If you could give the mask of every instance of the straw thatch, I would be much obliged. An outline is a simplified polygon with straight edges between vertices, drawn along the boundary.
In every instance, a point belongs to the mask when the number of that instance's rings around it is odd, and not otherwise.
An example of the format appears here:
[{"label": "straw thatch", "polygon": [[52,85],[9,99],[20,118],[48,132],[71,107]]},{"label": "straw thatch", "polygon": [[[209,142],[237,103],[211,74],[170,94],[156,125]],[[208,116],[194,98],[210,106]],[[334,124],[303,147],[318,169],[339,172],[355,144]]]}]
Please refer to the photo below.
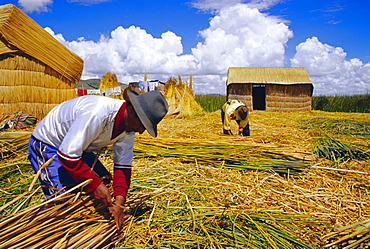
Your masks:
[{"label": "straw thatch", "polygon": [[243,101],[252,110],[281,111],[298,111],[311,110],[311,102],[313,87],[312,83],[305,69],[306,68],[261,67],[263,68],[243,68],[229,68],[227,82],[227,95],[228,99],[237,99]]},{"label": "straw thatch", "polygon": [[179,80],[172,77],[168,79],[168,80],[165,84],[165,96],[169,106],[168,115],[176,115],[180,117],[183,116],[189,116],[204,113],[203,109],[195,99],[195,96],[191,87],[187,83],[183,83],[181,76],[178,75]]},{"label": "straw thatch", "polygon": [[83,63],[82,59],[68,49],[17,7],[12,4],[0,5],[0,87],[2,94],[0,98],[0,109],[6,113],[10,113],[18,111],[23,111],[41,118],[47,114],[54,106],[70,98],[76,97],[76,84],[82,75]]},{"label": "straw thatch", "polygon": [[[111,89],[117,87],[121,87],[119,83],[118,82],[117,76],[113,73],[112,72],[108,72],[104,75],[103,75],[100,81],[100,84],[99,89]],[[123,93],[119,94],[110,94],[109,97],[119,99],[124,99],[123,94]]]}]

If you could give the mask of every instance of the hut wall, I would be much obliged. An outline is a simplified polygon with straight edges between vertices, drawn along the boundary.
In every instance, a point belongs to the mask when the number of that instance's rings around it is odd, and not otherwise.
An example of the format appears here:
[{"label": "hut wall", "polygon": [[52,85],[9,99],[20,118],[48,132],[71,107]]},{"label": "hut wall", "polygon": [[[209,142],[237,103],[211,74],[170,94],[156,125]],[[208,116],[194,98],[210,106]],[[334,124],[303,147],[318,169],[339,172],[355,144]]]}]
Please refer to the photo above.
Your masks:
[{"label": "hut wall", "polygon": [[[279,84],[266,84],[266,111],[306,111],[312,109],[312,85],[310,84],[283,85]],[[227,85],[227,100],[236,99],[242,101],[251,110],[253,110],[253,100],[252,91],[253,83],[247,83],[243,84],[241,83],[235,83]]]},{"label": "hut wall", "polygon": [[21,111],[34,115],[40,119],[44,117],[50,110],[58,104],[66,100],[76,97],[75,83],[71,82],[51,68],[24,53],[0,54],[0,90],[2,94],[0,96],[0,111],[4,113],[11,113]]},{"label": "hut wall", "polygon": [[252,88],[252,84],[229,84],[227,87],[227,100],[233,100],[233,99],[242,101],[250,110],[253,110]]},{"label": "hut wall", "polygon": [[312,109],[312,86],[308,84],[294,85],[279,85],[273,84],[271,85],[266,85],[266,111],[304,111]]}]

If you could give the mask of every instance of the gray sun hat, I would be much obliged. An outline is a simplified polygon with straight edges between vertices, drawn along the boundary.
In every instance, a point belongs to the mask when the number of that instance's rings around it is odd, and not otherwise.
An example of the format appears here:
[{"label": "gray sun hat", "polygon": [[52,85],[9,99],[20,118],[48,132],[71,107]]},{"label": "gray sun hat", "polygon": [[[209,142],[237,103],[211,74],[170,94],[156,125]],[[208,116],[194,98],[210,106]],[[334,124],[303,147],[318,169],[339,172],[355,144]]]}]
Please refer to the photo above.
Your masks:
[{"label": "gray sun hat", "polygon": [[248,117],[248,113],[249,111],[247,106],[243,105],[237,108],[235,112],[237,120],[246,120]]},{"label": "gray sun hat", "polygon": [[155,91],[151,91],[141,94],[136,93],[135,91],[129,90],[127,93],[129,100],[132,104],[134,109],[140,120],[150,135],[157,138],[157,125],[163,118],[167,114],[168,108],[168,104],[166,100],[160,91],[156,90]]}]

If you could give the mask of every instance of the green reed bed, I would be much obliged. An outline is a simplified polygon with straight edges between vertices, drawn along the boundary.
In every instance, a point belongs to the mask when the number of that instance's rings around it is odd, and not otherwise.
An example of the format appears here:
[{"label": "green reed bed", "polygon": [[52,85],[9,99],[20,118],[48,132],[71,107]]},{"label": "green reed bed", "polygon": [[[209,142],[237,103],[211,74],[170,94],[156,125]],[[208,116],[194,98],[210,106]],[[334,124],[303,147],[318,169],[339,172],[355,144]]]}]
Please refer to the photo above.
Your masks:
[{"label": "green reed bed", "polygon": [[351,112],[370,113],[370,94],[365,94],[363,95],[339,96],[313,96],[312,101],[312,106],[313,110],[319,110],[333,112]]},{"label": "green reed bed", "polygon": [[122,248],[134,248],[129,246],[133,240],[140,238],[136,245],[143,247],[154,244],[159,247],[172,248],[223,248],[227,247],[240,248],[313,248],[308,244],[296,238],[293,231],[301,229],[295,224],[302,223],[300,224],[309,223],[314,224],[315,220],[302,215],[292,214],[284,214],[268,212],[254,212],[250,213],[230,212],[222,212],[218,211],[198,213],[195,207],[193,213],[178,211],[172,214],[174,218],[164,220],[160,217],[152,217],[149,228],[147,225],[148,220],[144,220],[140,222],[138,227],[121,242]]},{"label": "green reed bed", "polygon": [[156,157],[172,157],[181,159],[185,162],[195,162],[211,166],[242,170],[267,170],[272,169],[276,172],[286,174],[296,174],[301,172],[302,168],[308,166],[310,162],[296,158],[288,153],[285,154],[280,151],[267,150],[256,146],[248,146],[242,143],[238,144],[230,144],[221,139],[217,141],[191,140],[159,139],[150,139],[141,138],[136,141],[134,149],[135,154],[135,158]]},{"label": "green reed bed", "polygon": [[323,131],[331,134],[342,135],[347,135],[366,136],[364,137],[370,136],[370,122],[362,122],[353,120],[343,119],[320,118],[314,118],[316,119],[306,120],[303,122],[305,127],[312,127],[316,129],[319,129]]},{"label": "green reed bed", "polygon": [[354,160],[352,159],[364,160],[370,157],[370,147],[357,144],[353,144],[339,140],[327,135],[324,135],[316,140],[312,150],[314,154],[320,157],[329,159],[334,161],[343,160]]},{"label": "green reed bed", "polygon": [[224,104],[225,104],[226,100],[226,96],[220,95],[195,95],[195,99],[201,106],[206,112],[213,112],[221,109]]},{"label": "green reed bed", "polygon": [[[316,156],[334,161],[335,162],[353,160],[355,159],[360,160],[364,160],[370,157],[370,142],[369,138],[370,132],[370,122],[361,122],[352,120],[342,119],[316,118],[316,119],[306,120],[302,122],[302,127],[303,127],[311,132],[315,139],[313,145],[313,152]],[[363,142],[358,142],[354,143],[346,140],[355,138]],[[340,135],[340,139],[336,138]]]}]

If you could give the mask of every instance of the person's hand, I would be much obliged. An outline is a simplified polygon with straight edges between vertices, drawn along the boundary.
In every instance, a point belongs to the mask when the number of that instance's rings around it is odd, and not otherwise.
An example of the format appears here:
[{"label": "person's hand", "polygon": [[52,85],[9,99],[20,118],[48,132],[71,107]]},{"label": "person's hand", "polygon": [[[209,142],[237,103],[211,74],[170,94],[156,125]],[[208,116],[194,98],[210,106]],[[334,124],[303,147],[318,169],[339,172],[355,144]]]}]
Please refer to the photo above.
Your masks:
[{"label": "person's hand", "polygon": [[113,207],[109,207],[109,212],[113,215],[116,225],[117,230],[120,230],[123,224],[123,208],[120,207],[116,205],[111,206]]},{"label": "person's hand", "polygon": [[244,128],[239,128],[238,133],[239,135],[243,135]]},{"label": "person's hand", "polygon": [[227,130],[225,129],[223,130],[225,135],[233,135],[231,131],[232,130]]},{"label": "person's hand", "polygon": [[93,195],[96,200],[100,202],[108,208],[108,207],[112,207],[112,201],[109,190],[108,189],[102,182],[93,192]]},{"label": "person's hand", "polygon": [[113,216],[116,224],[117,230],[120,230],[123,224],[123,210],[124,212],[123,206],[125,202],[125,198],[123,196],[119,195],[117,196],[116,196],[114,205],[112,207],[108,207],[110,212]]}]

